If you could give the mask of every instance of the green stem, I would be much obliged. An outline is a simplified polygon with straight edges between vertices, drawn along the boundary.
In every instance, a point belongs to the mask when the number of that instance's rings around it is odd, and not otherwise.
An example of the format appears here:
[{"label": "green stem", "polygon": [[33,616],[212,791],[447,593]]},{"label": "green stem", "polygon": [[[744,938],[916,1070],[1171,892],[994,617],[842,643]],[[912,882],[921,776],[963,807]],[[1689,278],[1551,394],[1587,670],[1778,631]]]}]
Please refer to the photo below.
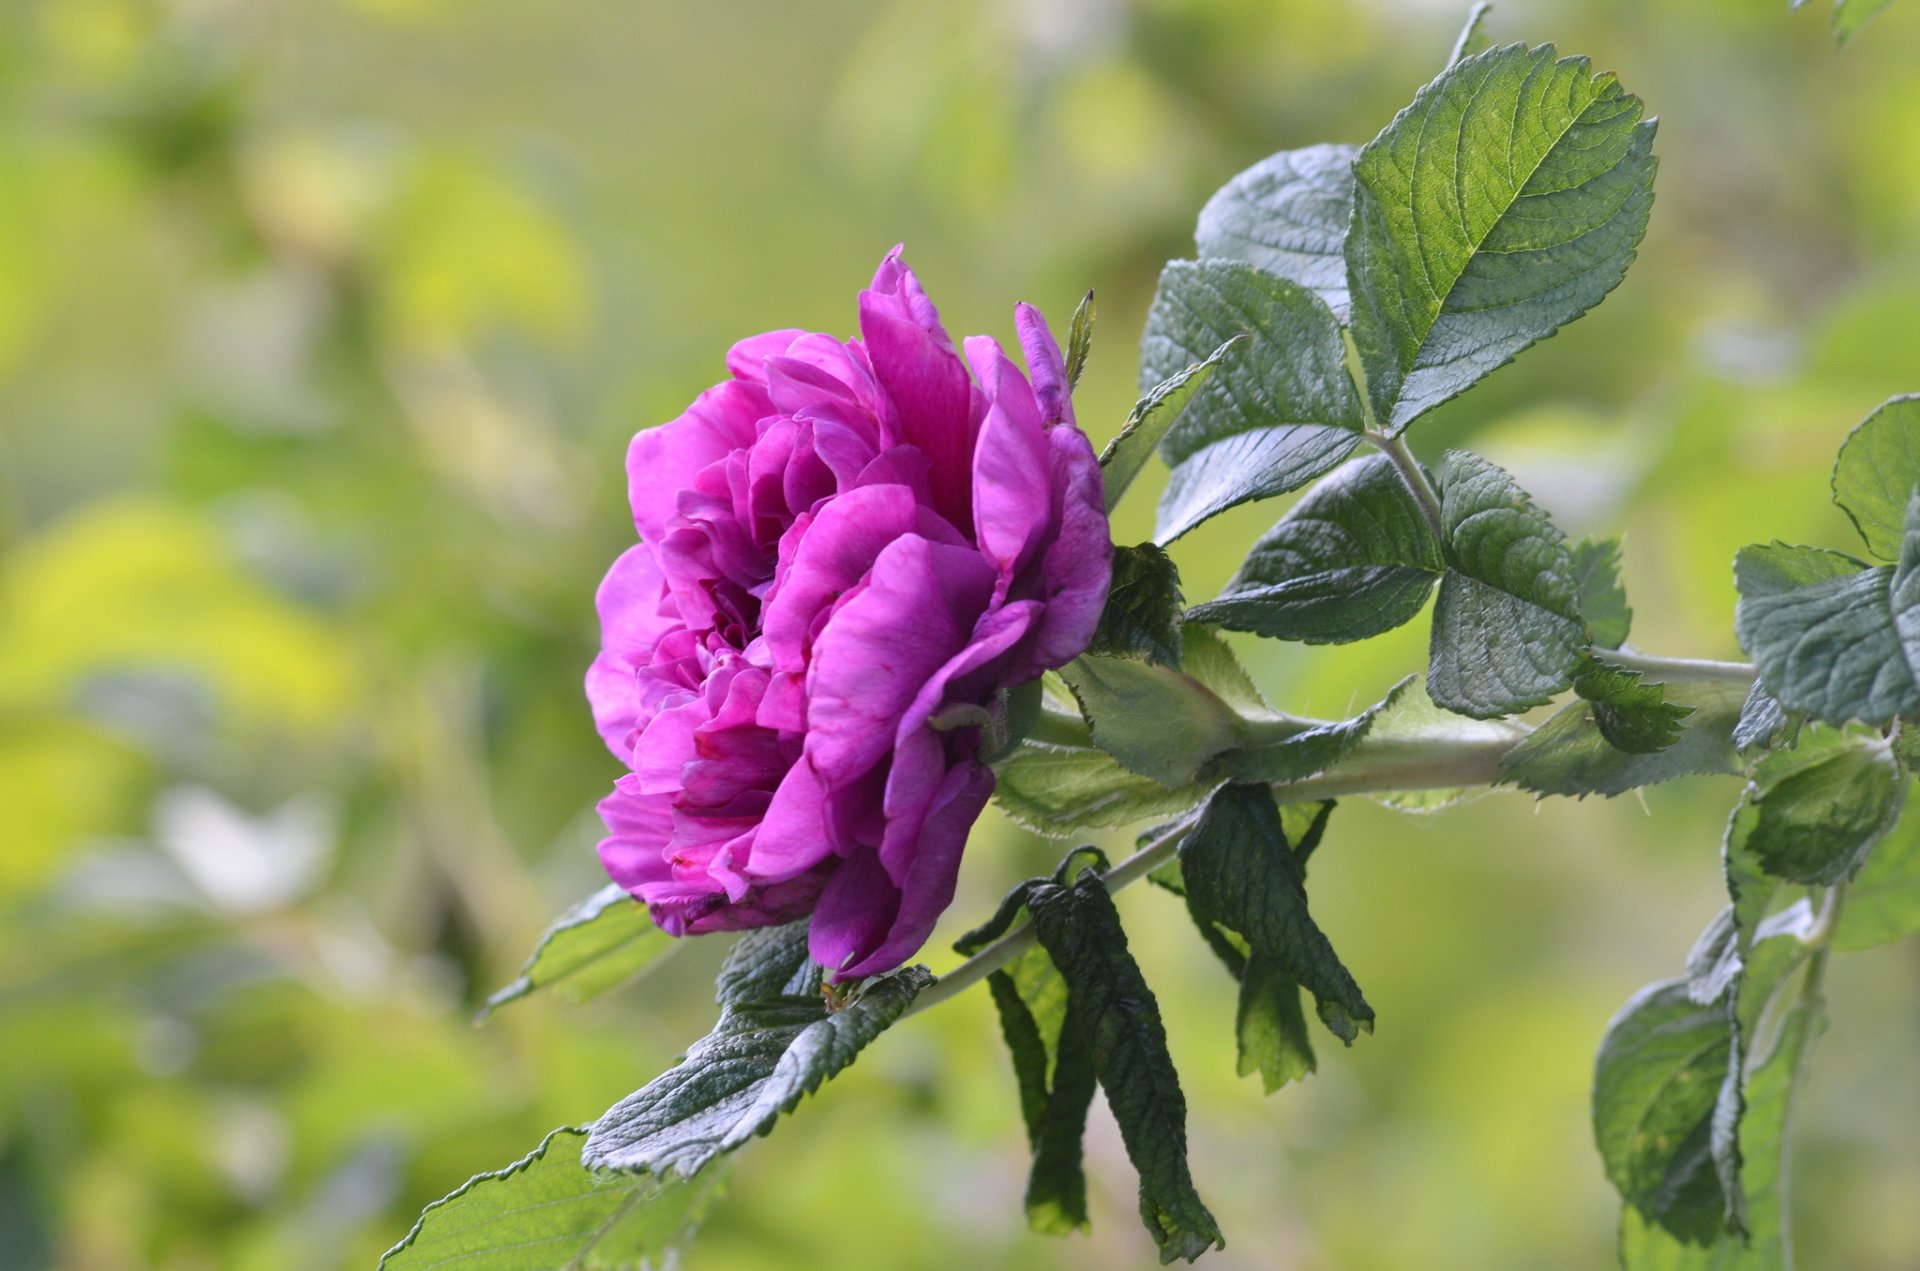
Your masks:
[{"label": "green stem", "polygon": [[1803,1013],[1796,1042],[1797,1052],[1793,1057],[1794,1069],[1782,1121],[1778,1184],[1779,1234],[1783,1271],[1793,1271],[1794,1256],[1791,1226],[1791,1127],[1794,1106],[1807,1077],[1819,1016],[1824,1009],[1823,985],[1832,950],[1831,944],[1844,904],[1848,884],[1842,882],[1828,889],[1814,928],[1808,934],[1808,941],[1816,946],[1804,971],[1796,1010]]},{"label": "green stem", "polygon": [[[1298,803],[1356,794],[1487,786],[1497,780],[1501,758],[1527,734],[1523,727],[1511,725],[1479,729],[1471,737],[1365,738],[1348,758],[1325,773],[1272,787],[1279,803]],[[936,1006],[1010,963],[1035,942],[1031,923],[1024,923],[1005,933],[923,991],[909,1008],[908,1015]],[[1171,859],[1192,822],[1188,817],[1105,872],[1104,881],[1109,891],[1117,891],[1143,878]]]},{"label": "green stem", "polygon": [[1443,527],[1440,497],[1402,437],[1389,435],[1372,429],[1365,432],[1366,439],[1388,457],[1420,507],[1436,537],[1443,545],[1448,539]]},{"label": "green stem", "polygon": [[1669,658],[1646,654],[1627,647],[1599,651],[1599,656],[1605,661],[1663,680],[1714,680],[1751,685],[1756,673],[1754,666],[1750,663],[1681,658]]}]

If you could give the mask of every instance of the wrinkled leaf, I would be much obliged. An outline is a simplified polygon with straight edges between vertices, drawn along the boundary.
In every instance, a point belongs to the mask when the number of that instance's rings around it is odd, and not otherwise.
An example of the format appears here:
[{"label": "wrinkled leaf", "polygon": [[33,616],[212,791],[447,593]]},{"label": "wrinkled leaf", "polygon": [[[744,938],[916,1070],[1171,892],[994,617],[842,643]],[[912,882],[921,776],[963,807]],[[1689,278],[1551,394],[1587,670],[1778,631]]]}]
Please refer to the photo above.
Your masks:
[{"label": "wrinkled leaf", "polygon": [[1173,261],[1164,272],[1142,336],[1142,391],[1209,355],[1237,335],[1251,336],[1247,346],[1222,361],[1163,441],[1161,450],[1173,471],[1160,503],[1155,540],[1168,543],[1215,514],[1247,501],[1277,495],[1299,487],[1339,465],[1357,446],[1364,413],[1345,366],[1345,345],[1340,328],[1321,299],[1292,282],[1240,261]]},{"label": "wrinkled leaf", "polygon": [[1349,305],[1343,244],[1352,212],[1353,188],[1352,166],[1360,148],[1348,145],[1325,144],[1275,153],[1235,176],[1210,199],[1200,213],[1195,237],[1199,257],[1239,259],[1290,280],[1315,293],[1344,322]]},{"label": "wrinkled leaf", "polygon": [[1353,304],[1352,326],[1375,416],[1392,434],[1588,310],[1618,284],[1635,255],[1652,202],[1654,124],[1609,73],[1592,77],[1586,58],[1557,59],[1555,48],[1511,45],[1470,57],[1444,70],[1357,158],[1354,216],[1345,246]]},{"label": "wrinkled leaf", "polygon": [[1340,643],[1368,638],[1409,622],[1424,604],[1444,566],[1437,538],[1389,459],[1376,455],[1347,464],[1318,484],[1257,542],[1218,599],[1192,609],[1189,618],[1273,638],[1317,643]]},{"label": "wrinkled leaf", "polygon": [[1101,655],[1138,658],[1178,670],[1182,661],[1181,618],[1182,600],[1178,569],[1164,550],[1148,542],[1134,547],[1115,547],[1108,598],[1088,652]]}]

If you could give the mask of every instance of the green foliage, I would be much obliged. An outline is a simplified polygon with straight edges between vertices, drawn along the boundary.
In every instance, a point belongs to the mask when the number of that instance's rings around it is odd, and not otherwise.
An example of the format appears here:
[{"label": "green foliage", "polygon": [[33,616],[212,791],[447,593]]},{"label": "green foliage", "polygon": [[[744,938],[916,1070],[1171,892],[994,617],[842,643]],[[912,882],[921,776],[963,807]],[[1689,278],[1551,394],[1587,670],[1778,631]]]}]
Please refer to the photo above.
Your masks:
[{"label": "green foliage", "polygon": [[680,1064],[610,1108],[591,1128],[580,1157],[587,1167],[692,1179],[716,1158],[769,1131],[779,1116],[855,1060],[860,1050],[898,1019],[933,978],[923,967],[910,967],[863,980],[836,1010],[817,992],[819,969],[806,962],[802,923],[758,934],[743,939],[719,977],[721,1016],[712,1033],[690,1048]]},{"label": "green foliage", "polygon": [[1242,718],[1205,685],[1173,668],[1128,658],[1087,654],[1077,658],[1060,672],[1090,725],[1092,740],[1125,768],[1169,787],[1192,783],[1205,763],[1235,746],[1242,739]]},{"label": "green foliage", "polygon": [[607,885],[560,916],[544,934],[517,978],[487,998],[481,1016],[537,990],[554,988],[570,1001],[581,1002],[630,979],[675,946],[652,922],[646,910],[619,885]]},{"label": "green foliage", "polygon": [[1596,1059],[1593,1100],[1596,1140],[1609,1178],[1627,1202],[1648,1219],[1693,1242],[1709,1241],[1721,1230],[1725,1203],[1711,1153],[1712,1121],[1726,1074],[1732,1035],[1728,1012],[1721,1003],[1696,1001],[1689,980],[1678,979],[1649,986],[1625,1006],[1606,1031]]},{"label": "green foliage", "polygon": [[1162,274],[1142,339],[1140,383],[1144,391],[1208,356],[1237,335],[1249,335],[1248,344],[1221,363],[1162,442],[1161,452],[1173,471],[1159,507],[1156,540],[1169,543],[1210,517],[1241,503],[1294,490],[1342,463],[1358,445],[1364,407],[1345,371],[1345,347],[1339,325],[1323,301],[1299,285],[1251,265],[1229,260],[1173,261]]},{"label": "green foliage", "polygon": [[1874,555],[1889,563],[1900,558],[1908,503],[1916,486],[1920,486],[1920,395],[1890,398],[1853,430],[1841,447],[1832,474],[1833,501],[1845,511]]},{"label": "green foliage", "polygon": [[413,1271],[449,1267],[468,1271],[622,1271],[661,1264],[690,1236],[720,1193],[720,1170],[693,1180],[596,1173],[581,1167],[580,1152],[587,1130],[564,1128],[553,1131],[528,1157],[500,1171],[479,1175],[449,1196],[429,1206],[411,1232],[381,1260],[382,1271]]},{"label": "green foliage", "polygon": [[1602,649],[1616,649],[1625,643],[1631,627],[1632,611],[1620,579],[1620,541],[1616,538],[1588,538],[1574,544],[1571,549],[1579,593],[1579,610],[1591,630],[1593,646]]},{"label": "green foliage", "polygon": [[1098,871],[1074,872],[1079,854],[1070,855],[1055,879],[1031,883],[1024,897],[1040,942],[1067,985],[1068,1006],[1062,1028],[1062,1054],[1088,1053],[1140,1180],[1140,1216],[1160,1250],[1161,1262],[1193,1258],[1224,1243],[1213,1218],[1195,1190],[1188,1171],[1185,1102],[1170,1058],[1156,1002],[1131,955],[1110,897]]},{"label": "green foliage", "polygon": [[1770,876],[1808,885],[1832,885],[1857,874],[1872,848],[1894,827],[1904,806],[1910,780],[1883,739],[1858,737],[1826,729],[1809,729],[1794,749],[1773,754],[1759,762],[1752,781],[1757,819],[1744,843]]},{"label": "green foliage", "polygon": [[1605,740],[1614,748],[1632,754],[1654,754],[1674,744],[1694,707],[1666,701],[1666,685],[1643,683],[1641,674],[1589,657],[1576,675],[1573,686],[1578,696],[1592,704],[1592,719]]},{"label": "green foliage", "polygon": [[1442,72],[1355,160],[1354,214],[1345,247],[1353,301],[1353,330],[1374,418],[1393,434],[1598,303],[1622,278],[1645,231],[1652,200],[1654,125],[1611,75],[1590,76],[1586,58],[1558,59],[1554,48],[1512,45],[1465,59]]},{"label": "green foliage", "polygon": [[1178,670],[1182,659],[1181,620],[1182,600],[1177,567],[1162,549],[1148,542],[1134,547],[1117,547],[1114,553],[1112,578],[1108,598],[1088,652],[1097,655],[1134,658]]},{"label": "green foliage", "polygon": [[1429,694],[1440,706],[1478,719],[1507,715],[1544,702],[1570,686],[1588,639],[1580,608],[1580,579],[1564,538],[1505,471],[1476,456],[1452,450],[1443,459],[1439,475],[1441,523],[1451,566],[1441,583],[1434,613],[1428,684]]},{"label": "green foliage", "polygon": [[1276,153],[1235,176],[1210,199],[1199,215],[1195,238],[1199,257],[1240,260],[1314,291],[1340,321],[1344,322],[1350,305],[1343,247],[1353,206],[1353,166],[1359,147],[1327,144]]},{"label": "green foliage", "polygon": [[1599,722],[1600,705],[1582,700],[1563,707],[1501,759],[1499,780],[1539,795],[1582,797],[1593,794],[1612,797],[1633,789],[1691,775],[1728,774],[1740,771],[1732,735],[1746,695],[1738,685],[1725,682],[1701,681],[1666,686],[1660,711],[1688,711],[1675,742],[1654,753],[1633,753],[1610,742]]},{"label": "green foliage", "polygon": [[[1092,335],[1096,317],[1095,294],[1090,288],[1077,305],[1071,318],[1064,358],[1064,367],[1070,391],[1078,387],[1091,351]],[[1108,507],[1110,512],[1112,505],[1110,501]]]},{"label": "green foliage", "polygon": [[1340,643],[1368,638],[1409,622],[1423,606],[1444,566],[1440,547],[1433,530],[1388,458],[1372,456],[1347,464],[1320,482],[1256,543],[1217,600],[1195,607],[1189,618],[1272,638],[1317,643]]},{"label": "green foliage", "polygon": [[1146,391],[1134,406],[1120,432],[1107,445],[1100,455],[1105,510],[1111,514],[1182,414],[1223,361],[1245,342],[1246,335],[1232,336],[1202,360],[1186,365]]},{"label": "green foliage", "polygon": [[1199,923],[1216,925],[1242,937],[1252,954],[1269,959],[1288,976],[1313,994],[1323,1023],[1349,1045],[1361,1031],[1372,1031],[1374,1011],[1308,911],[1303,871],[1283,833],[1272,792],[1263,786],[1230,784],[1211,795],[1198,821],[1180,843],[1180,865],[1190,909]]}]

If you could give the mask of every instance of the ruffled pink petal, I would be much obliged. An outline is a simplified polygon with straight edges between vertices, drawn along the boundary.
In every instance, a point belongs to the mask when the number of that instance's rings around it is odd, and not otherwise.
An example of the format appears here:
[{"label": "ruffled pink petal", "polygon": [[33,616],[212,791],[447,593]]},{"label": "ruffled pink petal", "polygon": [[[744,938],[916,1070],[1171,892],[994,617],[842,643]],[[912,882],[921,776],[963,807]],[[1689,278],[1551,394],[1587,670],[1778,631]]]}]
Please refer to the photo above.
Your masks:
[{"label": "ruffled pink petal", "polygon": [[900,718],[933,673],[963,646],[993,592],[995,573],[972,549],[935,544],[912,534],[894,541],[876,559],[865,590],[835,613],[816,640],[810,674],[807,755],[830,787],[868,771],[888,753]]},{"label": "ruffled pink petal", "polygon": [[974,455],[973,490],[975,539],[982,553],[999,571],[1003,596],[1016,573],[1028,563],[1048,528],[1053,500],[1047,434],[1029,386],[995,341],[985,337],[970,337],[966,343],[968,359],[983,386],[988,407]]},{"label": "ruffled pink petal", "polygon": [[600,735],[614,754],[625,762],[631,759],[635,730],[649,715],[639,682],[640,671],[650,663],[657,645],[672,623],[661,611],[664,601],[664,580],[651,547],[642,543],[627,550],[614,562],[597,591],[596,604],[602,628],[602,648],[586,675],[586,691]]},{"label": "ruffled pink petal", "polygon": [[771,410],[763,388],[732,379],[706,391],[677,419],[637,434],[628,449],[627,463],[630,499],[635,525],[644,539],[657,543],[678,509],[679,492],[693,488],[698,472],[751,445],[757,436],[756,423]]},{"label": "ruffled pink petal", "polygon": [[893,405],[894,442],[914,446],[928,457],[934,506],[954,525],[971,525],[971,459],[978,416],[974,410],[974,392],[966,371],[929,300],[896,249],[883,262],[870,289],[861,293],[859,304],[862,337],[877,378]]}]

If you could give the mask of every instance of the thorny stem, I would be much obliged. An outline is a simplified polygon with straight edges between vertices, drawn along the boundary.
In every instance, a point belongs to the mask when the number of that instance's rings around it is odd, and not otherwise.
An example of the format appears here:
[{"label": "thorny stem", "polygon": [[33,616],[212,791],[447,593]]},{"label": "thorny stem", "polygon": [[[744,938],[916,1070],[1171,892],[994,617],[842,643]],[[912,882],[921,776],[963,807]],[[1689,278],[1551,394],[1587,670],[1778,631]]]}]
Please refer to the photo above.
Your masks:
[{"label": "thorny stem", "polygon": [[[1528,731],[1517,725],[1499,729],[1483,729],[1468,737],[1371,738],[1363,740],[1349,757],[1325,773],[1298,781],[1275,784],[1273,791],[1278,803],[1297,803],[1355,794],[1476,787],[1490,784],[1498,777],[1500,760]],[[951,998],[1011,962],[1035,942],[1033,925],[1025,922],[1002,935],[918,995],[906,1014],[915,1014]],[[1109,891],[1116,891],[1151,873],[1172,858],[1193,821],[1187,817],[1107,871],[1103,879]]]}]

